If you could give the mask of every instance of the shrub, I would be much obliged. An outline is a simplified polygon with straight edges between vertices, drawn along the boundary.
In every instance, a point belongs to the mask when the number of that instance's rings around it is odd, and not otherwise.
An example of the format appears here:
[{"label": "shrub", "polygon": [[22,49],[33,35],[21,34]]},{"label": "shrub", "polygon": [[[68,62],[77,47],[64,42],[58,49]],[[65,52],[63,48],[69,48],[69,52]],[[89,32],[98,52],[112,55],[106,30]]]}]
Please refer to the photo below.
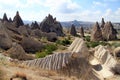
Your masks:
[{"label": "shrub", "polygon": [[41,52],[36,52],[36,56],[35,54],[36,58],[42,58],[46,56],[47,54],[43,51]]},{"label": "shrub", "polygon": [[45,57],[45,56],[53,53],[53,51],[57,49],[57,46],[54,44],[47,44],[44,49],[40,52],[36,52],[36,58],[41,58]]},{"label": "shrub", "polygon": [[55,44],[48,44],[45,46],[45,50],[43,50],[47,53],[45,54],[51,54],[55,49],[56,51],[57,47]]},{"label": "shrub", "polygon": [[58,40],[57,39],[56,44],[64,45],[65,46],[71,44],[71,41],[70,40],[65,38],[64,40]]},{"label": "shrub", "polygon": [[85,36],[85,40],[89,42],[90,42],[90,36]]}]

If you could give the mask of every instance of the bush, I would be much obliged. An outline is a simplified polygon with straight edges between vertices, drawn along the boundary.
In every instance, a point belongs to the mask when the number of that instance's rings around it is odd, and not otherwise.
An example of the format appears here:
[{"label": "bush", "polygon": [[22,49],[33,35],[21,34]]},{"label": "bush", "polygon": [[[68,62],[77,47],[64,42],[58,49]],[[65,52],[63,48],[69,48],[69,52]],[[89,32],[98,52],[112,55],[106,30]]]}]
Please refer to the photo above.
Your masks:
[{"label": "bush", "polygon": [[54,52],[57,48],[58,47],[54,44],[47,44],[44,49],[40,52],[36,52],[36,58],[41,58],[45,57],[45,56],[53,53],[53,50]]},{"label": "bush", "polygon": [[46,56],[47,54],[43,51],[41,52],[36,52],[36,56],[35,54],[36,58],[42,58]]},{"label": "bush", "polygon": [[47,54],[51,54],[53,51],[57,49],[57,46],[54,44],[48,44],[45,46],[45,50],[44,50]]},{"label": "bush", "polygon": [[65,38],[64,40],[58,40],[57,39],[56,44],[64,45],[65,46],[71,44],[71,41],[70,40]]},{"label": "bush", "polygon": [[85,40],[89,42],[90,42],[90,36],[85,36]]}]

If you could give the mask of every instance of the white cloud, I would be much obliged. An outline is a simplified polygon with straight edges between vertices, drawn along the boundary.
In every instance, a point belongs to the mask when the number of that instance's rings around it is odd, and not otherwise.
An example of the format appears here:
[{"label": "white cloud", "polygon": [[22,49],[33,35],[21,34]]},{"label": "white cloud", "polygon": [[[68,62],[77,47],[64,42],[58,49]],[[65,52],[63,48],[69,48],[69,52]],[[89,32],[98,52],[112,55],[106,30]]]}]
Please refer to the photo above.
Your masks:
[{"label": "white cloud", "polygon": [[106,2],[116,2],[120,0],[118,0],[103,0]]},{"label": "white cloud", "polygon": [[97,1],[93,1],[93,6],[96,6],[94,7],[99,6],[106,7],[108,5],[105,3]]},{"label": "white cloud", "polygon": [[80,7],[79,5],[71,0],[58,0],[60,1],[54,0],[46,0],[45,5],[45,6],[49,7],[51,12],[57,12],[66,13],[70,13],[78,10]]}]

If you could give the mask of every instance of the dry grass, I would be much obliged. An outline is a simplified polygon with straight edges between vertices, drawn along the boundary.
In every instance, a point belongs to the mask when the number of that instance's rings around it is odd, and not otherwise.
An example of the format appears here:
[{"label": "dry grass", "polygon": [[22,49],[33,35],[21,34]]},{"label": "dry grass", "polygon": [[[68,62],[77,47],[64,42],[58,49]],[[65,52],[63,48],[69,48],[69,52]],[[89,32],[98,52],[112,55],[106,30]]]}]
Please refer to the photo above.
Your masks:
[{"label": "dry grass", "polygon": [[11,80],[15,78],[19,78],[25,80],[27,80],[26,74],[22,72],[17,72],[9,79]]}]

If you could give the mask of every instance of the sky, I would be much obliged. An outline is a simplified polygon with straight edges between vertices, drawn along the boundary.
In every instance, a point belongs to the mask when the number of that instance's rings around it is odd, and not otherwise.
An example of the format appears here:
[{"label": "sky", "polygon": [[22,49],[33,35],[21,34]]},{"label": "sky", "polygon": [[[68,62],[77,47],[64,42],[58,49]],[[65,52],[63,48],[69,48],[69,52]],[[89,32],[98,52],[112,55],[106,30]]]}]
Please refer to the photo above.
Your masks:
[{"label": "sky", "polygon": [[56,17],[58,21],[70,21],[74,20],[85,21],[90,21],[94,22],[97,21],[101,21],[102,16],[105,20],[105,21],[120,22],[120,0],[0,0],[0,18],[2,18],[4,13],[6,13],[8,17],[9,19],[9,17],[13,18],[18,10],[21,17],[23,20],[38,21],[40,22],[41,21],[49,14],[53,15],[53,17]]}]

